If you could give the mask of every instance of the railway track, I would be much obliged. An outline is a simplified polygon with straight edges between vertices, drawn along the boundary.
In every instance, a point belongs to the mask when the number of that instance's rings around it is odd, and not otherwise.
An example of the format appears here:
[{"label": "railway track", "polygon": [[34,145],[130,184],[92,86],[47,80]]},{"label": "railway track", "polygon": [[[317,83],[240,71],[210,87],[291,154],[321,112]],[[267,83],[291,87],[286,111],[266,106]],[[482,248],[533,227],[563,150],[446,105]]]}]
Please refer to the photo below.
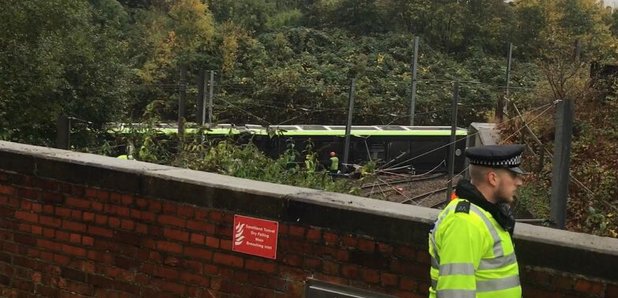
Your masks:
[{"label": "railway track", "polygon": [[364,196],[398,203],[416,205],[433,208],[440,207],[446,203],[446,186],[448,179],[445,173],[432,173],[434,174],[412,175],[399,174],[393,175],[379,175],[375,177],[375,180],[361,187]]}]

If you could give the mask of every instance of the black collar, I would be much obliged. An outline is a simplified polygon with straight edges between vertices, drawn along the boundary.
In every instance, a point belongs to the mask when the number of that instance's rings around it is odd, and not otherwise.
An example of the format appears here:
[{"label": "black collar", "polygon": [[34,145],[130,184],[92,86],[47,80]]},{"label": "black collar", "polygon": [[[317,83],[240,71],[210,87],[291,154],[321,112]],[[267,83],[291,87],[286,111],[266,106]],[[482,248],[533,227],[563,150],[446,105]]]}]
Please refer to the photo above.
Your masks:
[{"label": "black collar", "polygon": [[459,181],[456,187],[456,193],[457,197],[467,200],[488,212],[492,215],[497,222],[501,225],[503,229],[507,231],[512,235],[514,230],[515,220],[510,209],[509,205],[504,203],[494,204],[486,200],[482,193],[468,180],[463,179]]}]

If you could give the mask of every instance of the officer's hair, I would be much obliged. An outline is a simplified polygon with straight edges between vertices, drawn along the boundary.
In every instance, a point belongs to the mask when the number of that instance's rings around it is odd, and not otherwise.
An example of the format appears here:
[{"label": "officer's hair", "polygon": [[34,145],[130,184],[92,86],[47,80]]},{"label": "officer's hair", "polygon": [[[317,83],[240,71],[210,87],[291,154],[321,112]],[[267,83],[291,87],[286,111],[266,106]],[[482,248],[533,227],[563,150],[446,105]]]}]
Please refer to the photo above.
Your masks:
[{"label": "officer's hair", "polygon": [[487,167],[475,165],[470,164],[469,169],[469,174],[472,182],[475,183],[483,183],[487,174],[487,173],[492,169]]}]

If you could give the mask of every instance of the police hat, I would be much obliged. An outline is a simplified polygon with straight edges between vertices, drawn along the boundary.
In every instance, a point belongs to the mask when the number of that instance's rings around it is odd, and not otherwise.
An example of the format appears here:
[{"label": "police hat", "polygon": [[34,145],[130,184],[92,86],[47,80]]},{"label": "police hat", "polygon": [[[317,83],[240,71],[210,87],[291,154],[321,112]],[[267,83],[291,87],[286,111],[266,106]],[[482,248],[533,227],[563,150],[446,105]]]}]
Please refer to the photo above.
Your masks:
[{"label": "police hat", "polygon": [[470,164],[495,168],[504,168],[518,174],[527,174],[524,170],[519,167],[522,161],[522,154],[524,150],[524,145],[516,144],[511,144],[509,145],[491,145],[467,148],[465,154],[469,159]]}]

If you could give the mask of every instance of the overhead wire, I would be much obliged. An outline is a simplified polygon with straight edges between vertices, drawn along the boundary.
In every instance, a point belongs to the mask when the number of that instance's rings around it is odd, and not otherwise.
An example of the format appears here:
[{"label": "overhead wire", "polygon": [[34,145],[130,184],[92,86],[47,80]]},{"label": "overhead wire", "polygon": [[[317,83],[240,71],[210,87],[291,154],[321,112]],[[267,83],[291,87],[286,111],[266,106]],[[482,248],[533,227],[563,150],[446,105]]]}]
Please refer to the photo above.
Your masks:
[{"label": "overhead wire", "polygon": [[[437,151],[458,142],[464,141],[466,140],[462,138],[453,142],[446,143],[446,144],[433,149],[429,151],[423,153],[401,162],[396,165],[397,166],[404,164],[421,157]],[[547,107],[544,111],[539,114],[535,120],[543,114],[552,107],[553,107],[554,103],[549,103],[542,106],[533,109],[533,112],[541,109]],[[516,118],[512,118],[504,122],[512,121]],[[477,132],[470,135],[471,136],[478,134],[480,132]]]},{"label": "overhead wire", "polygon": [[[529,122],[531,123],[538,119],[541,116],[547,111],[552,108],[552,106],[557,102],[555,102],[545,105],[545,106],[549,105],[550,105],[532,120]],[[452,182],[455,178],[461,176],[464,172],[468,170],[469,166],[466,166],[465,168],[456,175],[455,175],[448,180],[446,182],[447,185]],[[513,136],[520,132],[524,127],[521,127],[514,133],[499,142],[500,144],[504,144],[506,142]],[[443,190],[438,190],[428,195],[422,200],[418,202],[419,206],[421,204],[434,194],[438,192],[441,192]],[[543,107],[545,107],[543,106],[542,106],[534,110],[537,110]],[[507,121],[509,121],[514,119],[516,118],[512,118]],[[474,134],[473,135],[480,133],[478,132]]]}]

